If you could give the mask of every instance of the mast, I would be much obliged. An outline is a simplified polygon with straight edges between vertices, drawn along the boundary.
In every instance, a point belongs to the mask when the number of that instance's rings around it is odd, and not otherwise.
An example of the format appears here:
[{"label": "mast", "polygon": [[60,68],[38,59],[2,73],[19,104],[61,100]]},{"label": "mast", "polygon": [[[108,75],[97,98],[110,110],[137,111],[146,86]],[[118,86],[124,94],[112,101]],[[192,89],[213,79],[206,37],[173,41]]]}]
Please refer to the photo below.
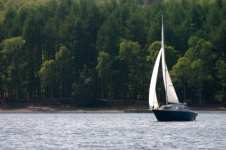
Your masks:
[{"label": "mast", "polygon": [[[163,15],[162,16],[162,22],[161,37],[161,45],[163,53],[163,55],[162,59],[166,60],[165,59],[165,55],[164,40],[164,28]],[[166,79],[167,81],[166,76],[166,67],[164,67],[164,71],[165,73],[164,77],[166,82],[164,83],[166,94],[165,92],[166,99],[165,97],[166,101],[166,106],[168,103],[168,98],[167,87],[167,83]]]}]

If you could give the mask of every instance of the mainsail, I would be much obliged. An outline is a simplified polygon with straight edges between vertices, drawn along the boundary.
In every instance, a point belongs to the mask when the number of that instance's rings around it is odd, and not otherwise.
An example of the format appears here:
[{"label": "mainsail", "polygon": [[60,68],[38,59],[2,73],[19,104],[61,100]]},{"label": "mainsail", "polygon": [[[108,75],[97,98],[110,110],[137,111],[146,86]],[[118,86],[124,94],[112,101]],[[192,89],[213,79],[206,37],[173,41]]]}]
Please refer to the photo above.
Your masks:
[{"label": "mainsail", "polygon": [[162,71],[164,72],[163,75],[164,84],[166,95],[166,101],[170,103],[179,103],[179,101],[174,87],[168,71],[167,67],[165,63],[165,61],[162,56]]},{"label": "mainsail", "polygon": [[156,88],[158,72],[159,68],[160,60],[161,59],[162,66],[162,70],[164,85],[166,96],[166,101],[170,103],[179,103],[179,101],[174,87],[172,83],[172,81],[169,74],[165,59],[165,55],[164,40],[164,34],[163,19],[162,22],[162,26],[161,43],[161,48],[157,56],[154,66],[152,74],[150,86],[149,91],[149,104],[150,108],[154,108],[155,109],[159,107],[157,99]]}]

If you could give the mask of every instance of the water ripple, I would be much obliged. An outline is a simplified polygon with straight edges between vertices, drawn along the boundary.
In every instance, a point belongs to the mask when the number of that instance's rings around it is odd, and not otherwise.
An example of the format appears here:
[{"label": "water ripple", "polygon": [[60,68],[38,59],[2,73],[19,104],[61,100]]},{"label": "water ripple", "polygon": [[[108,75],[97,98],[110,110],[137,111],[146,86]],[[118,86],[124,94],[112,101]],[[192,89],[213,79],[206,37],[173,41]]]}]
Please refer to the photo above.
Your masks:
[{"label": "water ripple", "polygon": [[64,113],[48,114],[43,113],[11,114],[0,114],[0,149],[15,150],[33,149],[42,150],[68,150],[72,149],[91,150],[99,149],[97,150],[125,150],[129,149],[133,150],[142,149],[147,149],[160,150],[165,149],[169,150],[173,149],[184,150],[202,149],[217,150],[224,150],[226,146],[226,113],[208,112],[203,113],[199,113],[198,120],[193,122],[157,122],[153,115],[154,114],[142,113],[138,114],[124,113],[78,113]]}]

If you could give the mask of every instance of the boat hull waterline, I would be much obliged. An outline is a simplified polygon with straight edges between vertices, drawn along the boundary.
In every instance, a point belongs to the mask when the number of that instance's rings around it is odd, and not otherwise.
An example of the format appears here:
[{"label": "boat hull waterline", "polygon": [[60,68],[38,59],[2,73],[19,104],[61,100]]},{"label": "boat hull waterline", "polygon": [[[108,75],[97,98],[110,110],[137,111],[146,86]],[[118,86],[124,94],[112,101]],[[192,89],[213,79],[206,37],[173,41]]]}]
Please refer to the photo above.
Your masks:
[{"label": "boat hull waterline", "polygon": [[161,110],[155,109],[157,110],[151,110],[154,112],[155,116],[156,117],[158,121],[192,121],[196,120],[197,114],[196,112],[183,110]]}]

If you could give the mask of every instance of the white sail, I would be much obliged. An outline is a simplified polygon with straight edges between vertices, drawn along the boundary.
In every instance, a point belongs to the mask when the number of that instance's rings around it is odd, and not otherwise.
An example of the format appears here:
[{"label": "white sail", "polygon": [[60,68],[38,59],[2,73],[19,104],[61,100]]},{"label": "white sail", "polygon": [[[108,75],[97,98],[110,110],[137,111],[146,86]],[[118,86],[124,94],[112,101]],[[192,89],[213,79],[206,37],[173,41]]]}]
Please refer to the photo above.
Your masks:
[{"label": "white sail", "polygon": [[149,90],[149,103],[150,109],[154,109],[153,108],[155,109],[159,107],[159,105],[157,99],[156,90],[156,86],[158,74],[159,67],[161,55],[162,55],[162,51],[160,50],[157,56],[154,66],[151,79]]},{"label": "white sail", "polygon": [[162,64],[162,69],[163,67],[162,71],[164,72],[163,75],[164,85],[166,93],[167,101],[170,103],[179,103],[179,101],[174,87],[168,71],[166,64],[163,63],[166,61],[163,61]]},{"label": "white sail", "polygon": [[161,44],[162,58],[161,56],[162,60],[162,69],[164,84],[166,94],[166,98],[167,102],[172,103],[179,103],[179,101],[177,95],[175,91],[175,89],[172,83],[172,81],[169,74],[165,59],[165,55],[164,40],[164,34],[163,19],[162,22],[162,37]]}]

